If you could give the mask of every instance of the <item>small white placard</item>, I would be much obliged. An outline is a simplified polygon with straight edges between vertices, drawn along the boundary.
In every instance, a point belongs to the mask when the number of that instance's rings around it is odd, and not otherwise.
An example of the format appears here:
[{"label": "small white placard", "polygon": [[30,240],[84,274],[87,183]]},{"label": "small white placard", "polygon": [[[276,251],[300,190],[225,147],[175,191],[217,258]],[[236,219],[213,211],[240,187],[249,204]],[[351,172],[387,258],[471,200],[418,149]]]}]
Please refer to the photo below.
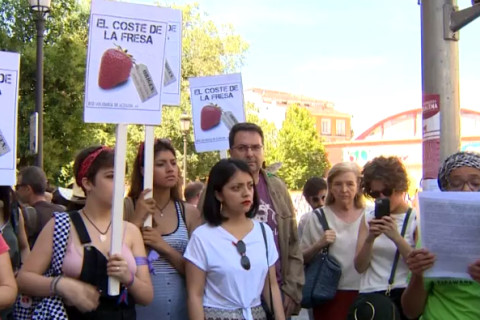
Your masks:
[{"label": "small white placard", "polygon": [[189,79],[191,96],[193,124],[195,140],[195,148],[197,152],[201,152],[225,150],[229,149],[228,137],[231,127],[236,123],[245,121],[244,101],[241,74],[231,74],[206,77],[192,78]]},{"label": "small white placard", "polygon": [[176,106],[180,105],[181,83],[181,68],[182,46],[182,11],[175,9],[168,9],[172,12],[169,14],[170,20],[168,21],[165,58],[164,75],[162,93],[162,104],[165,105]]},{"label": "small white placard", "polygon": [[20,55],[17,53],[0,51],[0,106],[1,110],[0,125],[0,184],[11,186],[16,184],[16,155],[17,151],[16,144],[18,102],[19,81]]}]

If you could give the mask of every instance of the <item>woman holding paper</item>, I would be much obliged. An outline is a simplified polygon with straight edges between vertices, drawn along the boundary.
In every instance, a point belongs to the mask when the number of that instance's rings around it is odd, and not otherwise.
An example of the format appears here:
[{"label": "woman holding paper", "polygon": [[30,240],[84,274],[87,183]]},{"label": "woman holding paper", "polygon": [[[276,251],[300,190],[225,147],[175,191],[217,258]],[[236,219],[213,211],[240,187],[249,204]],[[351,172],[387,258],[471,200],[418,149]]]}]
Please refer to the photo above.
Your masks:
[{"label": "woman holding paper", "polygon": [[[55,213],[54,219],[48,222],[40,234],[36,243],[17,277],[18,284],[21,292],[35,297],[45,297],[42,301],[41,309],[44,314],[54,314],[62,309],[62,301],[64,302],[68,319],[135,319],[135,303],[148,304],[152,301],[153,292],[147,266],[137,265],[134,261],[139,257],[145,258],[146,254],[140,232],[133,224],[125,222],[123,229],[123,245],[121,254],[110,255],[113,190],[114,154],[110,148],[101,146],[87,148],[79,153],[74,162],[74,172],[77,184],[82,187],[86,195],[85,206],[79,211],[64,213]],[[122,285],[121,295],[112,297],[107,295],[107,287],[108,277],[115,277]],[[60,264],[62,270],[49,277],[43,275],[49,270],[57,268]],[[57,315],[56,319],[63,318]]]},{"label": "woman holding paper", "polygon": [[[476,320],[480,318],[480,308],[478,307],[480,299],[480,258],[467,268],[474,281],[462,279],[427,279],[423,278],[423,272],[432,267],[435,261],[435,255],[424,248],[414,250],[408,256],[406,261],[412,275],[409,284],[402,297],[402,304],[405,314],[412,318],[422,315],[421,319],[449,320],[454,319]],[[438,184],[442,191],[457,191],[476,192],[480,191],[480,154],[468,152],[458,152],[448,157],[444,162],[439,171]]]},{"label": "woman holding paper", "polygon": [[253,220],[258,208],[259,202],[254,183],[248,164],[240,160],[222,159],[210,171],[203,209],[206,223],[195,230],[185,252],[188,295],[188,308],[190,320],[237,320],[241,319],[252,320],[265,320],[266,316],[261,304],[261,295],[274,313],[276,320],[285,320],[280,291],[276,277],[275,266],[278,256],[272,230],[265,224]]},{"label": "woman holding paper", "polygon": [[365,164],[362,173],[363,177],[362,188],[365,195],[375,200],[377,204],[387,203],[383,213],[376,204],[377,210],[371,210],[365,213],[359,228],[354,264],[357,271],[361,274],[359,294],[379,293],[388,296],[395,304],[401,315],[401,319],[407,320],[401,309],[401,296],[407,284],[408,268],[404,260],[413,249],[415,245],[417,225],[416,216],[406,201],[406,194],[409,182],[407,171],[398,157],[385,157],[381,156],[373,159]]},{"label": "woman holding paper", "polygon": [[[185,271],[185,265],[183,254],[189,240],[189,236],[200,223],[200,213],[195,207],[181,201],[181,180],[177,163],[175,150],[168,139],[156,139],[154,144],[153,197],[146,199],[146,194],[152,190],[143,190],[144,158],[144,143],[140,145],[134,165],[129,196],[125,201],[127,208],[125,218],[142,229],[144,243],[150,250],[148,257],[143,263],[149,265],[154,289],[154,300],[148,307],[137,307],[137,313],[140,319],[170,320],[179,320],[188,319],[186,304],[187,297],[184,277]],[[153,221],[153,227],[142,227],[148,215],[152,215]]]}]

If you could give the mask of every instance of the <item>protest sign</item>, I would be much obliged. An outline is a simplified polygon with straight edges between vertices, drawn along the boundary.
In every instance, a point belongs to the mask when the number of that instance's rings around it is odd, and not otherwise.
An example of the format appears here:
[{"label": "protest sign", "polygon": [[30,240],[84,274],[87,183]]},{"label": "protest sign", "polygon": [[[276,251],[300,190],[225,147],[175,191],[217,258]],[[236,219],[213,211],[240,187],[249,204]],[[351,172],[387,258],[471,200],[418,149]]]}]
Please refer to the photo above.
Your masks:
[{"label": "protest sign", "polygon": [[168,105],[175,106],[180,105],[180,96],[181,90],[180,86],[181,82],[181,68],[182,46],[182,11],[174,9],[164,9],[169,10],[167,26],[165,62],[164,69],[164,75],[161,101],[163,105]]},{"label": "protest sign", "polygon": [[245,117],[243,91],[241,74],[231,74],[206,77],[193,78],[189,78],[191,97],[193,126],[195,139],[195,148],[197,152],[201,152],[225,150],[229,149],[228,137],[231,127],[238,122],[245,122]]},{"label": "protest sign", "polygon": [[421,240],[422,246],[426,248],[436,256],[434,266],[423,273],[425,277],[440,278],[444,277],[453,278],[471,279],[471,277],[467,272],[468,266],[480,258],[480,240],[478,236],[480,233],[480,216],[478,213],[480,209],[480,194],[477,192],[447,192],[429,191],[419,193]]},{"label": "protest sign", "polygon": [[0,105],[2,109],[0,120],[0,185],[14,186],[16,182],[16,146],[18,99],[19,81],[20,56],[18,53],[0,51]]},{"label": "protest sign", "polygon": [[159,125],[161,121],[161,102],[164,74],[166,39],[168,28],[168,21],[178,21],[178,13],[174,10],[155,6],[100,0],[93,0],[91,10],[87,62],[84,122],[107,123],[121,123]]}]

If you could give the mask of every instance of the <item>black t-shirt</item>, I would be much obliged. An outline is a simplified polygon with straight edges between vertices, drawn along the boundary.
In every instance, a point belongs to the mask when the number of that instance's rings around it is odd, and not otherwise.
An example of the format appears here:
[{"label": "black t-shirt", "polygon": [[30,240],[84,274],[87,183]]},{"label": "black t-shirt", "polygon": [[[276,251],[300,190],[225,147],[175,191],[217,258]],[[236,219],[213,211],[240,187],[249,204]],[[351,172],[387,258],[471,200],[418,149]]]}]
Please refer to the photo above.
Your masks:
[{"label": "black t-shirt", "polygon": [[31,249],[32,248],[39,234],[43,228],[52,217],[54,212],[65,212],[65,207],[58,205],[45,201],[40,201],[33,204],[33,208],[35,208],[36,212],[36,221],[34,231],[28,234],[28,238]]}]

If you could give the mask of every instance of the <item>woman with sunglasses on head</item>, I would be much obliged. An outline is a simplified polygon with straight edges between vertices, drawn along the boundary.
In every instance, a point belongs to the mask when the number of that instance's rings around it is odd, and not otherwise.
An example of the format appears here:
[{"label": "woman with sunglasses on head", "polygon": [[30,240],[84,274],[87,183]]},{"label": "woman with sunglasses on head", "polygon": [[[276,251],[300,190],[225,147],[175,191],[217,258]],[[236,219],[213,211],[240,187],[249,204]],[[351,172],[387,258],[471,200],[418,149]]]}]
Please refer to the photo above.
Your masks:
[{"label": "woman with sunglasses on head", "polygon": [[[415,214],[406,201],[406,194],[409,182],[407,172],[404,166],[397,157],[386,157],[380,156],[366,163],[363,169],[363,191],[365,195],[377,201],[381,198],[387,205],[383,217],[376,215],[374,210],[367,212],[361,222],[359,230],[354,263],[357,271],[361,274],[359,294],[376,293],[387,294],[399,310],[402,319],[407,319],[401,310],[401,296],[407,284],[408,268],[404,260],[413,249],[415,244],[417,223]],[[394,276],[390,281],[393,266],[397,250],[399,254]],[[405,225],[405,236],[400,235]]]},{"label": "woman with sunglasses on head", "polygon": [[[104,319],[114,319],[131,320],[135,319],[135,303],[147,305],[152,301],[153,292],[147,266],[136,265],[135,259],[146,255],[141,235],[137,227],[127,222],[123,226],[122,249],[120,254],[109,254],[111,244],[112,230],[111,226],[113,193],[114,153],[112,149],[102,146],[86,148],[79,153],[74,162],[74,173],[77,183],[84,191],[86,195],[85,207],[78,211],[68,213],[55,213],[54,218],[50,220],[41,232],[32,251],[19,273],[17,280],[21,292],[34,297],[49,297],[42,301],[42,312],[47,315],[63,309],[60,300],[64,302],[69,320],[82,319],[97,320]],[[116,278],[120,282],[122,295],[118,296],[108,296],[108,277]],[[58,256],[64,255],[60,274],[50,277],[43,275],[51,268],[58,267]],[[59,242],[53,243],[54,239],[61,239],[60,234],[66,234],[68,240],[64,238],[65,247]],[[58,221],[67,221],[63,225]]]},{"label": "woman with sunglasses on head", "polygon": [[[410,281],[402,297],[402,305],[406,314],[412,318],[421,316],[422,319],[448,320],[452,319],[473,320],[480,319],[480,310],[479,306],[480,296],[480,257],[468,267],[468,271],[473,280],[459,279],[427,279],[423,278],[423,272],[432,267],[435,262],[435,255],[424,248],[414,250],[407,256],[406,261],[411,273]],[[480,192],[480,154],[469,152],[458,152],[448,157],[441,166],[438,176],[438,184],[441,191],[455,191]],[[421,247],[421,240],[416,246]]]},{"label": "woman with sunglasses on head", "polygon": [[353,267],[354,251],[360,221],[365,209],[363,196],[360,189],[361,174],[358,165],[350,162],[336,163],[328,172],[327,183],[327,196],[323,210],[330,229],[325,231],[316,215],[310,215],[305,225],[300,245],[304,255],[304,262],[307,264],[326,247],[329,246],[329,254],[339,262],[342,272],[336,295],[332,300],[313,307],[314,319],[326,319],[331,320],[346,319],[348,308],[356,297],[358,293],[359,281],[359,275]]},{"label": "woman with sunglasses on head", "polygon": [[211,169],[206,190],[203,210],[206,223],[195,230],[185,252],[188,296],[188,305],[190,320],[235,320],[239,319],[254,320],[266,320],[266,315],[261,305],[261,295],[274,314],[276,320],[285,320],[280,291],[276,278],[275,266],[278,256],[272,231],[268,226],[252,219],[256,214],[259,202],[254,183],[253,177],[247,164],[241,160],[222,159]]},{"label": "woman with sunglasses on head", "polygon": [[[140,319],[170,320],[181,320],[189,318],[185,306],[187,298],[185,280],[185,263],[183,254],[189,240],[189,236],[201,221],[199,211],[193,206],[181,201],[181,180],[175,150],[168,139],[155,139],[154,146],[153,193],[151,198],[145,200],[145,195],[152,190],[143,190],[144,171],[144,143],[140,145],[134,165],[131,181],[131,188],[126,203],[131,209],[126,211],[126,218],[141,228],[145,245],[149,248],[148,258],[142,263],[149,264],[154,290],[154,298],[152,303],[145,307],[137,307],[137,313]],[[144,222],[148,215],[152,215],[153,221],[153,227],[143,227]]]}]

